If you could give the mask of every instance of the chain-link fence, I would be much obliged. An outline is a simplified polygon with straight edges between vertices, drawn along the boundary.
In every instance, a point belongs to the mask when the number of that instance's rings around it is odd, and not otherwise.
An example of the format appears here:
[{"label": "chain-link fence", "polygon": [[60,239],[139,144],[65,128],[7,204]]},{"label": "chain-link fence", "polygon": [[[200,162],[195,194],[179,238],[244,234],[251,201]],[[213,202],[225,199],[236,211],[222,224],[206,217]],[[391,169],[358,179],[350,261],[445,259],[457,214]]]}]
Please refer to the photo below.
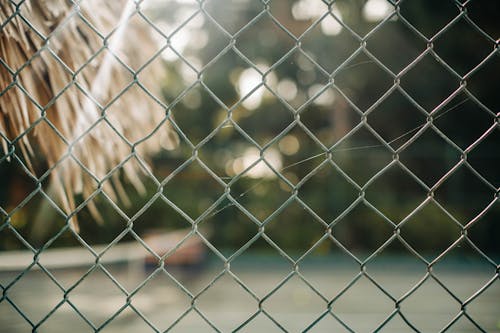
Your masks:
[{"label": "chain-link fence", "polygon": [[500,330],[498,258],[499,160],[498,84],[499,62],[497,4],[478,1],[415,2],[405,1],[248,0],[228,1],[205,0],[125,1],[106,5],[98,1],[10,1],[1,2],[0,139],[4,150],[0,158],[0,250],[0,328],[1,332],[114,331],[294,331],[495,332]]}]

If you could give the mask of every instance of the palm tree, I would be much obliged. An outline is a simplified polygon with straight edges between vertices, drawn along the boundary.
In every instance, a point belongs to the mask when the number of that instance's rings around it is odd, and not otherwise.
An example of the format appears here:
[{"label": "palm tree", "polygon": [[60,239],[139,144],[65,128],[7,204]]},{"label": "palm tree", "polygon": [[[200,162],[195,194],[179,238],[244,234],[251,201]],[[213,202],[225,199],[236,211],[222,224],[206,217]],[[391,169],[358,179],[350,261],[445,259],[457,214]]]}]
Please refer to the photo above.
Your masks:
[{"label": "palm tree", "polygon": [[[151,35],[147,33],[147,25],[128,20],[132,15],[137,14],[136,1],[105,1],[29,0],[25,1],[0,1],[0,140],[7,159],[15,157],[22,160],[34,175],[43,166],[50,171],[50,186],[56,191],[59,202],[67,214],[75,209],[74,194],[82,194],[84,198],[91,196],[98,188],[114,199],[129,200],[119,179],[127,179],[139,191],[143,191],[141,175],[149,169],[145,160],[163,146],[172,147],[178,143],[163,106],[155,97],[158,93],[144,87],[159,87],[165,69],[158,60],[150,62],[146,55],[158,48]],[[88,206],[98,220],[100,215],[90,200]],[[19,149],[23,154],[13,155],[14,149]],[[77,230],[77,224],[73,217],[72,226]]]}]

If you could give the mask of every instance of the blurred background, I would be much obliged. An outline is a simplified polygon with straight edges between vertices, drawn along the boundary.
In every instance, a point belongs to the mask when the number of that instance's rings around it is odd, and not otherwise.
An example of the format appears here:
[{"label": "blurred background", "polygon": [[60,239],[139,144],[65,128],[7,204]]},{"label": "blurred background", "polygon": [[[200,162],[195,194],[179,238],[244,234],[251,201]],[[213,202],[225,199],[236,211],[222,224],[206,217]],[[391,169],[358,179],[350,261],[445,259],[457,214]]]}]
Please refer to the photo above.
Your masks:
[{"label": "blurred background", "polygon": [[[332,165],[324,164],[325,154],[293,166],[332,147],[332,160],[360,187],[393,160],[392,152],[381,144],[384,139],[394,150],[405,144],[417,131],[393,140],[425,124],[425,113],[444,103],[436,113],[435,127],[449,139],[428,128],[400,152],[399,160],[426,185],[431,187],[460,161],[461,151],[475,142],[495,121],[493,113],[498,110],[498,55],[493,56],[467,80],[467,88],[479,103],[463,92],[444,102],[460,85],[450,70],[464,76],[494,50],[494,45],[462,18],[434,41],[434,51],[447,65],[439,63],[428,53],[401,76],[401,86],[415,103],[395,89],[374,108],[373,104],[393,86],[394,79],[386,71],[362,52],[346,61],[361,45],[352,33],[364,36],[392,11],[392,7],[383,1],[338,1],[334,7],[335,13],[353,32],[328,16],[311,29],[312,23],[328,11],[323,1],[270,1],[269,14],[263,13],[262,2],[242,0],[223,5],[218,1],[209,1],[204,5],[213,20],[198,12],[199,6],[195,1],[151,2],[162,10],[144,10],[163,34],[172,35],[172,45],[178,54],[167,48],[157,59],[168,67],[169,74],[162,88],[163,96],[184,136],[181,144],[173,150],[166,150],[152,161],[153,175],[161,182],[193,155],[193,147],[203,141],[198,150],[200,160],[226,183],[250,166],[259,156],[258,144],[265,148],[265,159],[291,183],[286,183],[261,162],[231,184],[231,193],[249,212],[262,221],[290,197],[293,187],[321,163],[320,168],[300,186],[298,197],[306,203],[327,223],[333,222],[358,196],[358,190]],[[366,188],[366,199],[395,223],[399,223],[427,197],[424,187],[399,167],[395,166],[385,171]],[[426,42],[404,23],[394,17],[386,22],[367,38],[366,48],[390,71],[398,74],[426,50]],[[164,186],[164,195],[194,220],[213,204],[224,192],[224,187],[195,161],[174,175]],[[435,190],[435,199],[464,226],[491,202],[496,194],[466,167],[461,167]],[[460,236],[460,226],[433,204],[429,204],[401,229],[402,236],[420,251],[439,253]],[[393,227],[361,203],[335,226],[336,237],[349,249],[372,251],[392,234]],[[289,251],[306,251],[323,234],[325,228],[298,205],[292,204],[270,222],[266,234]],[[37,194],[11,217],[12,226],[34,246],[40,246],[57,232],[66,221]],[[257,233],[258,226],[232,205],[199,223],[215,231],[210,238],[215,247],[235,251]],[[432,37],[459,13],[452,0],[439,3],[401,4],[402,16],[425,36]],[[126,222],[102,195],[95,200],[106,223],[99,226],[85,210],[77,215],[81,223],[81,237],[91,244],[107,243],[124,229]],[[4,161],[0,166],[1,180],[0,203],[7,213],[20,204],[35,187],[19,165]],[[494,130],[468,154],[467,160],[489,183],[499,188],[499,130]],[[151,229],[173,229],[190,227],[190,223],[161,199],[156,199],[133,223],[138,234]],[[499,252],[498,203],[468,231],[468,237],[490,256]],[[469,16],[492,37],[498,36],[497,6],[479,1],[467,6]],[[130,206],[116,203],[129,217],[134,216],[157,191],[157,184],[146,176],[148,194],[141,196],[131,188],[127,191],[132,197]],[[219,127],[227,117],[228,110],[260,84],[263,78],[249,61],[266,74],[266,87],[261,87],[232,109],[232,117],[253,142],[229,125]],[[25,248],[8,229],[0,233],[2,250]],[[236,36],[235,45],[242,56],[232,50],[220,53],[229,43],[228,33],[235,34],[257,15],[258,20]],[[77,244],[69,232],[58,237],[58,245]],[[379,134],[379,138],[358,123],[368,108],[367,123]],[[289,126],[294,119],[293,108],[299,109],[303,126]],[[325,87],[329,80],[327,74],[336,71],[335,88]],[[333,251],[333,242],[325,242],[320,251]],[[203,68],[202,83],[196,83],[197,72]],[[294,48],[297,36],[301,36],[301,49]],[[151,33],[162,39],[161,35],[151,27]],[[228,205],[225,200],[214,211]],[[43,217],[39,217],[41,207],[45,208]],[[267,247],[264,241],[256,249]],[[136,14],[131,20],[142,20]]]},{"label": "blurred background", "polygon": [[[477,219],[466,231],[468,239],[453,247],[441,261],[443,278],[458,289],[467,284],[466,299],[496,274],[494,265],[500,253],[498,188],[500,184],[500,140],[498,124],[500,58],[494,40],[499,40],[499,5],[493,1],[469,1],[465,7],[472,23],[460,15],[459,4],[466,1],[402,1],[399,16],[393,15],[394,6],[383,0],[336,1],[329,16],[327,2],[316,0],[229,1],[215,0],[203,2],[203,13],[197,1],[179,0],[175,1],[145,1],[140,15],[131,16],[131,20],[154,22],[149,32],[159,39],[158,51],[166,42],[164,36],[170,36],[170,46],[153,61],[163,63],[169,71],[159,95],[173,114],[181,141],[179,147],[168,147],[151,160],[151,174],[145,175],[146,195],[138,194],[131,186],[125,185],[131,204],[113,203],[101,193],[93,199],[106,222],[99,225],[85,208],[78,213],[81,231],[78,236],[69,230],[60,232],[66,221],[40,193],[25,201],[36,185],[16,162],[0,162],[0,205],[11,217],[1,216],[0,251],[26,249],[26,242],[38,249],[50,240],[50,249],[70,246],[82,249],[106,244],[136,242],[137,234],[154,249],[154,236],[177,229],[188,235],[195,220],[206,239],[200,240],[203,258],[173,266],[187,285],[205,286],[224,266],[224,259],[238,252],[234,265],[241,261],[245,281],[269,292],[292,268],[279,249],[311,271],[321,287],[338,290],[360,272],[359,263],[383,246],[380,254],[370,263],[386,284],[396,286],[398,298],[412,287],[427,271],[422,259],[432,261],[462,236],[462,227]],[[488,292],[489,297],[477,312],[491,331],[498,328],[498,311],[494,311],[500,292],[498,282]],[[467,156],[470,168],[462,164],[442,182],[438,182],[462,159],[462,151],[481,138]],[[269,261],[270,277],[249,276],[256,264]],[[309,309],[312,305],[298,288],[289,303]],[[402,274],[398,282],[383,279],[387,266]],[[396,238],[389,244],[384,244],[394,233],[394,225],[403,222],[400,233],[406,244]],[[246,211],[224,198],[225,184],[230,184],[230,193]],[[430,111],[434,111],[434,128],[423,129]],[[266,221],[265,237],[257,237],[259,222]],[[340,280],[330,284],[326,279],[338,269]],[[433,199],[417,210],[428,197],[428,189],[435,185]],[[460,88],[460,77],[474,70],[466,79],[466,91]],[[370,294],[361,287],[353,299]],[[398,89],[392,74],[402,73]],[[199,160],[188,164],[196,147]],[[398,162],[387,167],[400,147]],[[286,203],[296,188],[299,199]],[[330,223],[334,239],[324,236]],[[443,327],[453,316],[445,317],[436,327]],[[364,199],[360,198],[359,188],[367,184]],[[155,196],[163,180],[163,198]],[[117,267],[119,278],[131,272]],[[435,36],[431,51],[425,39]],[[124,234],[129,217],[134,226]],[[267,163],[256,162],[262,151]],[[292,124],[298,112],[302,124]],[[325,162],[327,149],[334,163]],[[365,48],[360,48],[362,37],[367,36]],[[381,318],[366,321],[380,324]],[[431,288],[426,296],[437,293]],[[428,317],[421,316],[422,326]]]}]

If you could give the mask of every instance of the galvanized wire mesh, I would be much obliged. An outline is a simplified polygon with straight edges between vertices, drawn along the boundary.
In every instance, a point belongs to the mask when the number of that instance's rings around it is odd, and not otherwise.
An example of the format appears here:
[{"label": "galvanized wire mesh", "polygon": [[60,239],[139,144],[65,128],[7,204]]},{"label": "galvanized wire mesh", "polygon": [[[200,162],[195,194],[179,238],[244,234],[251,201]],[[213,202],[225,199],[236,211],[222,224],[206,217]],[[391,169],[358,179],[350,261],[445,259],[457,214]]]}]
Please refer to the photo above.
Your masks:
[{"label": "galvanized wire mesh", "polygon": [[[435,33],[427,37],[405,17],[401,10],[404,1],[386,2],[391,9],[366,34],[360,34],[343,20],[336,7],[337,1],[321,1],[321,12],[297,34],[273,10],[273,5],[308,11],[308,5],[297,6],[295,2],[285,3],[261,0],[251,3],[256,12],[253,18],[230,29],[220,22],[220,13],[214,12],[210,1],[172,2],[192,9],[179,25],[167,32],[155,23],[145,1],[137,1],[129,17],[148,27],[162,40],[159,47],[140,68],[131,68],[125,60],[108,48],[108,41],[117,30],[118,26],[106,35],[100,32],[103,42],[101,51],[107,50],[133,78],[114,99],[118,101],[133,85],[142,89],[146,98],[153,98],[165,111],[164,121],[172,124],[189,156],[166,177],[160,178],[146,167],[146,176],[158,189],[135,214],[128,214],[108,196],[102,185],[132,158],[143,166],[147,164],[133,148],[141,142],[132,142],[129,158],[116,165],[104,178],[92,176],[98,185],[94,193],[86,198],[72,212],[65,212],[46,190],[44,183],[57,164],[48,169],[41,177],[33,175],[15,146],[22,136],[10,141],[4,132],[0,134],[8,148],[0,163],[14,163],[35,182],[35,189],[14,208],[0,207],[1,220],[0,231],[12,233],[33,256],[33,260],[18,274],[1,286],[3,292],[0,302],[13,308],[28,324],[32,331],[38,331],[62,306],[69,306],[88,326],[91,331],[103,331],[125,311],[132,310],[153,332],[174,331],[179,324],[194,314],[207,324],[207,328],[218,332],[224,330],[198,306],[198,302],[218,281],[228,278],[242,288],[256,304],[254,311],[234,327],[234,331],[245,331],[256,318],[266,317],[278,331],[288,331],[286,323],[276,318],[265,305],[293,279],[298,279],[323,303],[323,309],[309,322],[303,324],[303,331],[313,331],[329,318],[348,332],[357,331],[350,322],[336,312],[337,302],[361,281],[366,279],[393,308],[377,326],[370,327],[370,331],[383,331],[393,320],[402,320],[409,331],[423,331],[407,316],[404,305],[429,280],[436,282],[456,304],[456,313],[439,331],[452,331],[457,322],[465,320],[479,331],[488,331],[483,323],[468,312],[468,308],[487,290],[498,283],[498,262],[482,251],[468,235],[468,230],[498,205],[498,185],[475,168],[468,160],[468,156],[499,128],[498,112],[485,104],[467,86],[468,80],[499,56],[498,41],[482,29],[468,14],[469,1],[454,1],[455,14]],[[445,249],[429,259],[405,239],[401,229],[429,204],[433,205],[457,226],[460,235]],[[334,296],[327,295],[301,271],[302,263],[326,242],[331,242],[346,256],[356,263],[358,270]],[[288,262],[288,274],[264,293],[258,293],[232,269],[232,264],[257,242],[262,240]],[[490,267],[491,277],[472,294],[462,298],[432,269],[459,246],[467,246]],[[157,274],[164,274],[191,301],[187,309],[165,328],[159,328],[133,301]],[[169,271],[168,259],[194,237],[199,239],[224,267],[197,292],[190,290]],[[359,120],[332,144],[325,144],[303,119],[308,107],[323,96],[330,89],[344,99]],[[98,251],[70,227],[69,220],[84,211],[88,203],[102,195],[126,223],[126,227],[106,246]],[[436,132],[460,157],[431,185],[402,161],[399,156],[428,131]],[[392,218],[366,197],[366,191],[395,167],[417,184],[424,197],[411,211],[401,218]],[[302,187],[325,167],[334,169],[357,195],[342,212],[332,219],[325,219],[300,195]],[[464,168],[479,181],[490,195],[490,200],[475,216],[463,222],[434,196],[436,190],[459,170]],[[167,253],[159,253],[133,229],[141,215],[157,202],[168,205],[189,224],[190,229]],[[398,71],[391,69],[371,51],[369,46],[373,36],[387,24],[396,19],[426,45],[425,49]],[[492,46],[486,57],[462,74],[435,51],[434,44],[459,22],[464,23]],[[71,299],[72,291],[78,288],[96,270],[101,271],[126,298],[124,304],[101,323],[94,323]],[[396,295],[370,271],[370,264],[396,241],[423,266],[423,275],[401,295]],[[361,205],[374,214],[392,231],[382,243],[364,257],[338,239],[335,229],[347,215]],[[68,222],[39,249],[30,244],[10,221],[35,195],[40,195]],[[220,195],[194,219],[164,191],[176,177],[195,164],[220,188]],[[248,143],[257,150],[257,157],[233,175],[223,176],[200,156],[205,146],[227,127],[231,127]],[[290,122],[264,142],[241,126],[235,113],[262,90],[274,98],[289,112]],[[36,321],[24,312],[8,294],[34,266],[43,271],[57,287],[62,296],[49,312]],[[96,263],[69,285],[62,283],[40,260],[44,253],[61,235],[70,232]],[[425,106],[401,84],[401,80],[427,57],[434,59],[457,83],[452,92],[431,108]],[[104,263],[107,255],[126,236],[131,236],[155,262],[154,270],[137,286],[129,289],[110,272]],[[195,89],[200,89],[218,105],[226,116],[196,143],[171,114],[172,110]],[[362,55],[393,82],[376,100],[365,108],[356,104],[337,82],[338,76],[357,64],[354,60]],[[298,256],[293,255],[268,234],[271,223],[291,205],[297,205],[306,212],[309,219],[302,227],[321,226],[321,236]],[[229,207],[235,208],[256,226],[257,232],[239,248],[228,254],[213,244],[202,230],[205,222]],[[301,103],[294,103],[283,96],[272,82],[273,73],[297,54],[308,61],[309,65],[324,78],[324,83]],[[168,51],[192,73],[192,79],[167,103],[141,83],[140,72]],[[286,188],[287,198],[266,216],[260,216],[246,207],[241,198],[255,187],[250,187],[243,193],[234,192],[234,187],[258,167],[264,168]],[[464,96],[491,119],[486,129],[464,148],[453,140],[435,124],[436,120],[460,106],[464,101],[456,102],[457,96]],[[426,120],[395,138],[389,140],[369,122],[377,108],[396,91]],[[342,62],[329,67],[321,62],[303,46],[309,35],[327,20],[333,20],[335,27],[348,33],[356,45]],[[216,29],[224,43],[207,63],[200,65],[184,54],[174,39],[199,16]],[[257,77],[234,103],[221,99],[215,89],[206,82],[206,77],[216,64],[229,56],[241,63]],[[271,21],[275,28],[290,40],[290,49],[272,59],[261,59],[247,55],[238,44],[239,37],[259,25],[260,20]],[[337,153],[357,149],[383,148],[392,158],[364,182],[353,179],[333,156]],[[291,165],[277,165],[267,153],[296,128],[304,132],[319,150]],[[376,145],[344,148],[343,144],[364,129],[379,141]],[[292,180],[286,175],[286,169],[311,160],[320,161],[300,179]],[[78,9],[79,1],[73,1],[75,9],[57,29],[64,29],[73,15],[86,21]],[[9,88],[16,87],[29,94],[16,79],[17,72],[11,69],[12,84],[0,93],[0,99]],[[50,36],[43,36],[25,19],[25,24],[45,41],[44,49],[51,52]],[[17,9],[12,15],[22,17],[24,1],[9,1]],[[159,125],[142,142],[157,134],[161,130]],[[102,120],[106,121],[106,112],[112,103],[102,108]],[[267,110],[269,119],[273,118],[273,110]],[[92,130],[92,126],[80,136],[84,137]],[[140,47],[141,40],[131,41]],[[42,115],[46,107],[39,105]],[[118,137],[127,139],[117,130]],[[36,121],[28,130],[38,126]],[[62,61],[54,54],[55,61]],[[1,26],[9,24],[9,18]],[[0,65],[8,66],[0,59]],[[79,71],[90,63],[90,59]]]}]

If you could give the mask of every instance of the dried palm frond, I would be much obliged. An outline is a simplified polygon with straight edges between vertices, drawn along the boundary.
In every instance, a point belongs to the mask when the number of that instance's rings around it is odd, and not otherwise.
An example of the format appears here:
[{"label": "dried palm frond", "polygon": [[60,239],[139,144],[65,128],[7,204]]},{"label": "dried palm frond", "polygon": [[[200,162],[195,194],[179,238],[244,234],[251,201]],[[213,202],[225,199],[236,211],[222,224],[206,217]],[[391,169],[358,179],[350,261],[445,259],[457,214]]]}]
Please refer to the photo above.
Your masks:
[{"label": "dried palm frond", "polygon": [[[127,8],[127,2],[87,0],[78,2],[78,6],[68,0],[36,0],[22,2],[19,6],[10,1],[0,0],[0,135],[5,155],[14,144],[20,148],[26,164],[31,170],[33,161],[42,159],[50,171],[51,186],[56,189],[59,202],[68,214],[75,208],[74,195],[79,193],[88,198],[96,189],[97,183],[103,181],[102,188],[111,198],[128,199],[120,182],[120,174],[114,169],[122,169],[122,175],[140,191],[144,190],[140,176],[144,171],[139,163],[127,160],[133,155],[146,157],[158,151],[161,146],[176,146],[177,138],[165,117],[165,110],[141,88],[159,86],[165,69],[157,61],[141,70],[139,79],[134,71],[148,62],[147,49],[155,51],[158,47],[143,25],[128,21],[123,8]],[[96,218],[100,216],[90,200],[88,206]],[[158,127],[163,135],[148,136]],[[125,33],[126,41],[120,44],[120,33]],[[133,10],[136,5],[131,2],[128,6]]]}]

